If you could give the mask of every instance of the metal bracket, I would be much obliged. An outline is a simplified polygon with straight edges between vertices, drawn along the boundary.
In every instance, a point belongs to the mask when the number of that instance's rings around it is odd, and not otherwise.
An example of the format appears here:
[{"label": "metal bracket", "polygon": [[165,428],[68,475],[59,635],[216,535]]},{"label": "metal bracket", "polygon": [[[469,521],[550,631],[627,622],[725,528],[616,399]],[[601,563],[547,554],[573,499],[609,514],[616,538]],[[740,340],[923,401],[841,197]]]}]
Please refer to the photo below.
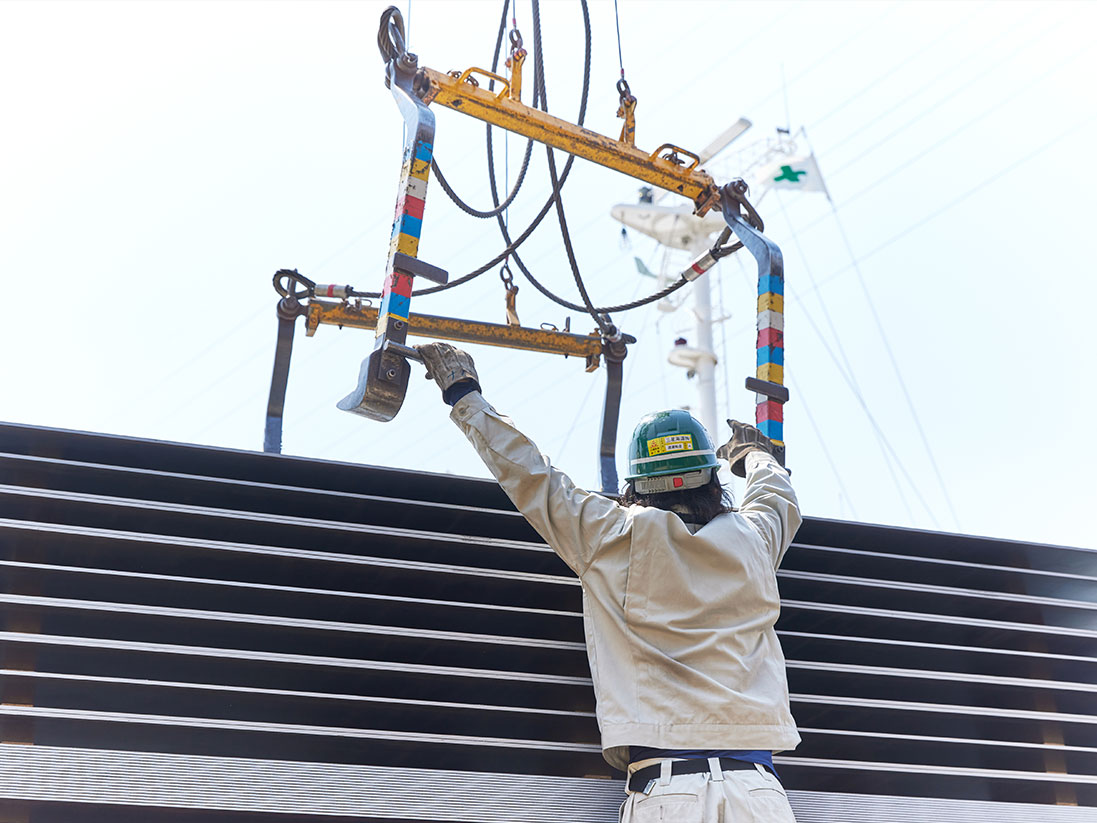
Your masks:
[{"label": "metal bracket", "polygon": [[307,313],[306,309],[294,294],[288,294],[277,303],[278,330],[275,356],[265,424],[263,450],[268,453],[281,453],[282,424],[288,380],[296,318]]},{"label": "metal bracket", "polygon": [[602,494],[616,496],[619,492],[619,483],[616,464],[615,451],[623,382],[623,362],[627,354],[627,344],[636,343],[636,338],[629,335],[619,333],[613,338],[606,339],[603,343],[603,355],[607,370],[607,381],[600,435],[599,465]]}]

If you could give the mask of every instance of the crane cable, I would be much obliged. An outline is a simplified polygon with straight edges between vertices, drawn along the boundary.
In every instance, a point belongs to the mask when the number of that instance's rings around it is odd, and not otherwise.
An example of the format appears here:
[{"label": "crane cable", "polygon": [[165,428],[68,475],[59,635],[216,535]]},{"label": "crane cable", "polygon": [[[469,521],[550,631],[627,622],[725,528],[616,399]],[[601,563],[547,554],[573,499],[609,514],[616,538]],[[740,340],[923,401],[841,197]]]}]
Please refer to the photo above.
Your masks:
[{"label": "crane cable", "polygon": [[[554,293],[538,281],[525,265],[518,254],[513,254],[516,265],[536,289],[553,302],[576,311],[585,311],[595,316],[630,310],[665,298],[690,282],[684,277],[650,296],[618,305],[597,307],[577,304],[567,300]],[[543,101],[545,93],[539,15],[535,7],[534,21],[535,29],[535,93],[539,92]],[[585,0],[581,0],[586,28],[586,63],[587,71],[584,77],[583,102],[578,123],[582,126],[589,80],[591,32]],[[748,221],[761,231],[763,224],[760,217],[750,204],[743,198]],[[489,179],[494,203],[498,201],[498,191],[494,173],[494,164],[491,160],[491,148],[489,142]],[[729,247],[714,249],[714,256],[718,259],[732,253],[742,247],[739,242]],[[564,172],[559,179],[559,185],[554,187],[552,202],[557,200],[573,156],[569,156]],[[510,243],[510,236],[502,219],[497,217],[504,240]],[[720,247],[730,236],[730,229],[726,229],[715,246]],[[572,258],[574,273],[580,286],[581,294],[585,291]],[[570,241],[564,224],[565,247],[570,247]],[[498,47],[493,63],[492,72],[497,67]],[[542,110],[547,110],[547,104],[542,101]],[[560,212],[562,218],[562,206]]]},{"label": "crane cable", "polygon": [[[466,213],[476,218],[485,219],[500,215],[509,207],[517,195],[523,183],[532,154],[534,140],[529,138],[522,164],[513,188],[506,198],[501,204],[497,202],[494,208],[483,211],[471,207],[460,198],[446,180],[436,160],[432,158],[432,170],[435,174],[441,187],[455,204]],[[491,71],[494,75],[497,68],[498,55],[502,46],[506,25],[507,14],[510,0],[505,0],[494,51],[494,57]],[[494,157],[491,148],[492,127],[490,123],[485,126],[489,163],[493,163]],[[533,102],[533,107],[537,106],[539,91],[535,83]],[[490,79],[488,87],[490,91],[494,88],[494,80]],[[512,38],[517,30],[515,17],[515,26]],[[520,35],[516,45],[521,46]],[[589,75],[589,60],[586,68]],[[490,171],[494,177],[493,165]]]}]

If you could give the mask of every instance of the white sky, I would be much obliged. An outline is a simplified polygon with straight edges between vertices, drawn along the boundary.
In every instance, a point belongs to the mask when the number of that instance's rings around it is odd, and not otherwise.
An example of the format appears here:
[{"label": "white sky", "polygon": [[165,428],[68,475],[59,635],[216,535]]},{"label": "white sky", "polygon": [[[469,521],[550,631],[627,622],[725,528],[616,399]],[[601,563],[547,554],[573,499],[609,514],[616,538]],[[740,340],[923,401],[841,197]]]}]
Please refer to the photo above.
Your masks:
[{"label": "white sky", "polygon": [[[745,147],[786,124],[784,78],[792,127],[805,126],[835,205],[819,195],[769,194],[761,203],[767,232],[785,252],[789,460],[806,514],[1092,547],[1089,517],[1097,501],[1095,267],[1092,250],[1097,169],[1090,144],[1097,108],[1097,7],[1091,2],[885,3],[620,2],[624,63],[638,105],[637,145],[650,149],[666,141],[698,150],[741,115],[755,123],[735,147]],[[275,340],[273,271],[295,267],[314,280],[377,290],[384,273],[403,131],[374,43],[382,2],[0,3],[0,249],[5,297],[0,420],[259,450]],[[434,385],[416,376],[397,420],[379,425],[335,410],[334,403],[352,388],[373,335],[325,327],[309,340],[299,324],[286,406],[284,451],[304,456],[483,475],[475,453],[448,421]],[[588,376],[576,360],[473,347],[486,395],[582,485],[594,486],[604,372]],[[657,247],[634,231],[625,251],[609,208],[635,199],[636,181],[579,161],[564,192],[576,252],[596,303],[617,303],[648,292],[653,282],[636,275],[633,254],[658,266]],[[693,385],[664,360],[675,336],[693,336],[688,308],[671,315],[647,309],[614,318],[641,341],[627,359],[618,465],[635,419],[652,409],[697,403]],[[501,3],[401,1],[421,64],[442,70],[490,64]],[[741,388],[754,360],[754,262],[725,261],[713,284],[730,318],[717,334],[719,415],[752,419],[753,395]],[[460,214],[435,182],[428,197],[419,257],[459,276],[493,256],[503,245],[494,224]],[[578,106],[583,36],[578,2],[546,0],[542,9],[551,111],[572,120]],[[457,190],[481,209],[489,205],[482,124],[439,107],[436,156]],[[590,129],[616,136],[617,54],[612,2],[594,0]],[[491,271],[464,288],[412,301],[412,311],[503,322],[503,286]],[[577,299],[552,213],[523,249],[526,262],[558,291]],[[520,230],[549,194],[544,151],[539,146],[509,223]],[[519,312],[525,325],[563,324],[565,314],[520,279]],[[529,47],[533,41],[529,3],[521,0],[517,18]],[[864,406],[840,374],[840,350],[849,360]],[[525,142],[511,137],[509,172],[513,179]],[[865,407],[895,453],[886,459]],[[586,332],[591,322],[572,312],[572,328]]]}]

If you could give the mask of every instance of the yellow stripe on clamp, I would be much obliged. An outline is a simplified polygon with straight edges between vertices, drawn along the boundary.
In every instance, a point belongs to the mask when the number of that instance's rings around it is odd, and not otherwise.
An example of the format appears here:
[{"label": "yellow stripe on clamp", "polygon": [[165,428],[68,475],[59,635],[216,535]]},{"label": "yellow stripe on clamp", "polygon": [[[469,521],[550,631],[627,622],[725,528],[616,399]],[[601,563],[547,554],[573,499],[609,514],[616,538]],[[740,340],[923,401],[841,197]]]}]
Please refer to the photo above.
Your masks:
[{"label": "yellow stripe on clamp", "polygon": [[410,257],[417,257],[419,239],[404,233],[399,233],[397,240],[396,250]]},{"label": "yellow stripe on clamp", "polygon": [[770,292],[766,292],[758,296],[757,307],[758,313],[770,311],[779,313],[783,313],[783,295]]},{"label": "yellow stripe on clamp", "polygon": [[409,174],[410,177],[425,181],[428,179],[430,168],[430,160],[425,161],[414,158],[411,164],[411,168]]},{"label": "yellow stripe on clamp", "polygon": [[768,363],[757,366],[756,377],[761,380],[773,382],[783,386],[783,366],[775,363]]}]

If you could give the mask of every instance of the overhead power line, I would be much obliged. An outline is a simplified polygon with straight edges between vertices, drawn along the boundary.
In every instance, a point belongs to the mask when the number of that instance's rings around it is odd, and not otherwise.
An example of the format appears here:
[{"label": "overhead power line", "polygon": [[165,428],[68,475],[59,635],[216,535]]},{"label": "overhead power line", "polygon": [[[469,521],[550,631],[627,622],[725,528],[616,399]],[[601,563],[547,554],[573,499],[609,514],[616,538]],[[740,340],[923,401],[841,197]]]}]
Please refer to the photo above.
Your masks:
[{"label": "overhead power line", "polygon": [[[1038,44],[1042,38],[1051,32],[1057,30],[1058,26],[1054,25],[1044,30],[973,77],[963,84],[951,87],[949,93],[937,100],[934,105],[904,123],[865,149],[858,151],[857,156],[845,164],[834,170],[833,174],[838,174],[856,163],[860,162],[869,154],[896,136],[905,132],[915,123],[980,80],[1014,59],[1020,53]],[[1068,57],[1039,74],[1031,77],[1028,83],[1022,86],[1013,86],[1011,93],[921,152],[908,159],[907,164],[915,161],[968,128],[1026,91],[1038,82],[1071,62],[1089,48],[1077,50]]]},{"label": "overhead power line", "polygon": [[[894,451],[890,444],[868,409],[868,404],[856,379],[856,373],[849,360],[841,341],[841,337],[834,323],[826,303],[817,292],[817,298],[841,358],[841,363],[828,345],[806,305],[798,296],[794,288],[786,283],[791,296],[796,299],[809,322],[856,399],[865,412],[896,490],[912,524],[916,522],[898,477],[891,462]],[[815,282],[813,269],[800,241],[799,235],[791,221],[784,206],[783,199],[777,196],[777,200],[801,260],[801,264],[811,283]],[[905,475],[909,475],[901,461],[897,459]],[[934,515],[930,512],[931,520]]]},{"label": "overhead power line", "polygon": [[[796,380],[791,370],[787,374],[791,386],[794,390],[798,399],[798,403],[802,408],[816,436],[816,440],[821,448],[842,495],[848,504],[855,519],[860,519],[851,497],[842,479],[840,470],[829,450],[826,443],[826,437],[817,424],[808,404],[806,394]],[[909,514],[909,505],[907,509]]]},{"label": "overhead power line", "polygon": [[1080,120],[1034,150],[1003,167],[924,217],[910,224],[902,230],[850,262],[840,267],[823,278],[806,293],[817,291],[855,266],[856,263],[864,262],[970,197],[991,184],[1000,180],[1014,170],[1043,153],[1063,139],[1097,119],[1097,110],[1093,110]]},{"label": "overhead power line", "polygon": [[[900,172],[961,134],[981,120],[1001,108],[1021,94],[1027,92],[1037,82],[1050,74],[1063,68],[1086,52],[1086,49],[1080,49],[1067,58],[1034,78],[1024,86],[1016,87],[1013,92],[978,114],[924,149],[909,157],[901,163],[885,172],[878,175],[874,181],[854,194],[843,199],[840,204],[845,207],[879,186]],[[806,232],[823,222],[830,215],[823,215],[802,228],[801,232]]]},{"label": "overhead power line", "polygon": [[935,475],[958,531],[962,531],[963,527],[940,469],[912,398],[877,309],[869,291],[846,231],[838,212],[832,203],[832,211],[842,239],[853,265],[854,270],[895,374]]},{"label": "overhead power line", "polygon": [[[851,103],[938,44],[952,32],[965,25],[980,12],[976,11],[964,18],[956,18],[951,26],[943,30],[934,30],[930,38],[922,47],[917,49],[882,73],[875,73],[871,82],[861,88],[825,113],[811,121],[814,129]],[[968,51],[962,63],[971,58],[974,52]],[[909,99],[912,95],[906,95],[904,102]]]}]

